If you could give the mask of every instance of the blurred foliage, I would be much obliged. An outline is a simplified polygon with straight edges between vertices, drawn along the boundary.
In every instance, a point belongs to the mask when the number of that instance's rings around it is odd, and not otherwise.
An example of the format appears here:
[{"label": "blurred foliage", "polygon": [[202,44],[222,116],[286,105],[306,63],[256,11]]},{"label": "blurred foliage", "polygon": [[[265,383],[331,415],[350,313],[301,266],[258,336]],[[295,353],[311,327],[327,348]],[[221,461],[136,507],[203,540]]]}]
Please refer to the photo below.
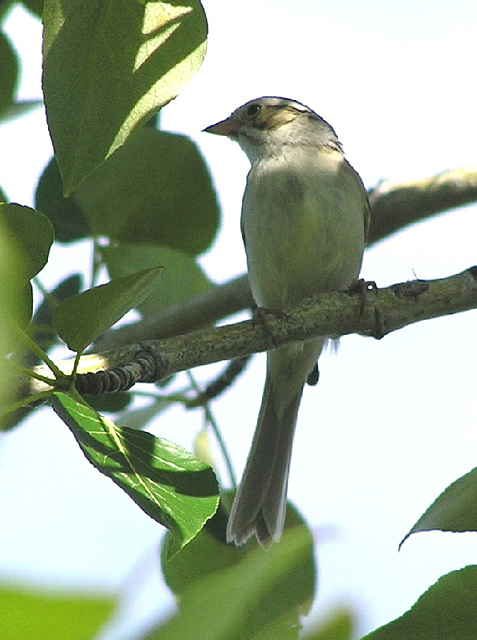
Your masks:
[{"label": "blurred foliage", "polygon": [[91,594],[55,593],[51,591],[27,590],[21,587],[6,585],[0,585],[0,637],[5,640],[91,640],[111,616],[116,605],[113,599]]}]

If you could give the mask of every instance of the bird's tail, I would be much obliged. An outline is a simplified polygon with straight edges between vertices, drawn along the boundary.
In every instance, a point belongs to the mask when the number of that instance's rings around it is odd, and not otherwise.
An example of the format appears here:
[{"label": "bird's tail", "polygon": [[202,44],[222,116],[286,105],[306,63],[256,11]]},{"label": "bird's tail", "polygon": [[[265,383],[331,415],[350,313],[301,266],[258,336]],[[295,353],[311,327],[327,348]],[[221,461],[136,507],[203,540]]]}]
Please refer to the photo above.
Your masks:
[{"label": "bird's tail", "polygon": [[289,469],[298,410],[303,390],[304,383],[296,383],[292,393],[282,394],[279,385],[275,383],[267,372],[261,408],[255,433],[243,476],[232,506],[227,529],[227,541],[241,545],[252,535],[256,536],[261,545],[265,545],[271,539],[276,541],[280,538],[283,528],[285,512]]}]

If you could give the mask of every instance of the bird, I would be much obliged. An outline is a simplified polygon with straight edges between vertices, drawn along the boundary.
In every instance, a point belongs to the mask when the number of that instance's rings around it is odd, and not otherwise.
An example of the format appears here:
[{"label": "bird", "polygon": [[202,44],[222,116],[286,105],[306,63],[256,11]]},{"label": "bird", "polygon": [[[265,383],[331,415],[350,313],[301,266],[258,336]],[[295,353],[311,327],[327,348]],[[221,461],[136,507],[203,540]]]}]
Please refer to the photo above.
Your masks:
[{"label": "bird", "polygon": [[[249,101],[232,112],[229,117],[203,130],[236,141],[247,156],[251,164],[242,201],[241,230],[246,254],[249,280],[253,299],[259,309],[285,312],[306,299],[321,293],[348,289],[356,280],[360,272],[370,216],[366,190],[359,175],[345,158],[342,146],[333,127],[311,109],[298,101],[281,97],[267,96]],[[258,419],[246,465],[229,514],[226,535],[227,542],[242,545],[253,535],[263,547],[280,540],[284,526],[291,455],[299,407],[305,383],[315,384],[318,379],[317,360],[328,337],[324,336],[267,350],[266,378]]]}]

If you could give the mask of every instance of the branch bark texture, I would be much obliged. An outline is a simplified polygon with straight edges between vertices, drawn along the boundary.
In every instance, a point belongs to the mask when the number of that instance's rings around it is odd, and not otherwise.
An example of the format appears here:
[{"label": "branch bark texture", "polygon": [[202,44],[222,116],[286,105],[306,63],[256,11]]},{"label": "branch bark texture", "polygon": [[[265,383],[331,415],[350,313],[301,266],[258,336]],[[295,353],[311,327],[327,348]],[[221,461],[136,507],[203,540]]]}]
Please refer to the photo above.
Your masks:
[{"label": "branch bark texture", "polygon": [[[455,276],[430,281],[418,280],[397,284],[384,289],[371,289],[361,294],[337,293],[326,294],[316,299],[307,300],[294,310],[282,316],[269,316],[269,327],[249,321],[219,327],[161,340],[145,341],[113,351],[85,357],[82,361],[80,371],[98,369],[98,360],[107,370],[77,376],[77,387],[80,392],[95,394],[127,389],[137,382],[153,382],[169,377],[175,373],[202,365],[245,356],[295,342],[321,336],[337,337],[354,333],[379,339],[391,332],[417,322],[477,308],[477,265]],[[45,374],[42,366],[36,370]]]}]

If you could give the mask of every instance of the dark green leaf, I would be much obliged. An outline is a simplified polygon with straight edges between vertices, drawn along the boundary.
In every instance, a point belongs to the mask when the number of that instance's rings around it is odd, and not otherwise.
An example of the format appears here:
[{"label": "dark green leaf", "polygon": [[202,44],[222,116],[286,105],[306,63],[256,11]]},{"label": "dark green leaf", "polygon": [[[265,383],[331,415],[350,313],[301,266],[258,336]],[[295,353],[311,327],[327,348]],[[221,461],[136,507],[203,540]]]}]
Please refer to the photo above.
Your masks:
[{"label": "dark green leaf", "polygon": [[195,144],[187,137],[144,128],[132,137],[125,146],[100,167],[76,190],[74,195],[85,214],[94,233],[107,236],[126,243],[153,244],[164,246],[194,255],[202,252],[209,247],[217,231],[219,218],[218,206],[208,170]]},{"label": "dark green leaf", "polygon": [[64,198],[63,193],[63,185],[57,163],[55,158],[53,157],[42,174],[38,183],[35,195],[35,206],[50,219],[55,231],[56,241],[66,243],[82,239],[91,235],[91,230],[87,220],[74,197]]},{"label": "dark green leaf", "polygon": [[174,534],[169,549],[170,557],[176,553],[194,537],[215,511],[218,503],[218,487],[216,478],[210,467],[174,443],[155,437],[148,433],[114,425],[111,421],[104,419],[91,409],[76,402],[65,394],[55,393],[51,400],[54,409],[71,430],[87,459],[102,473],[109,477],[128,494],[146,514],[169,529]]},{"label": "dark green leaf", "polygon": [[412,608],[401,617],[366,636],[361,640],[475,640],[477,633],[476,599],[477,587],[477,566],[468,566],[463,569],[449,573],[438,580],[427,592],[423,594]]},{"label": "dark green leaf", "polygon": [[[168,540],[166,535],[163,543],[162,566],[164,577],[170,589],[178,596],[192,583],[220,570],[227,569],[239,563],[250,550],[256,546],[256,542],[252,540],[245,546],[239,547],[225,543],[225,534],[229,509],[233,498],[233,492],[222,492],[222,501],[214,517],[209,520],[204,528],[182,552],[170,560],[166,560],[164,552],[167,548]],[[305,570],[301,572],[300,579],[312,598],[314,588],[315,576],[315,566],[312,551],[310,547],[310,554]],[[285,530],[293,529],[299,526],[306,526],[303,519],[294,506],[288,503],[286,513]],[[291,594],[285,587],[286,598],[292,597],[296,592],[294,586]]]},{"label": "dark green leaf", "polygon": [[[65,278],[52,292],[47,293],[35,312],[30,330],[30,337],[45,351],[58,343],[58,338],[53,328],[53,314],[54,310],[60,301],[64,300],[78,293],[82,288],[82,278],[80,274],[76,274]],[[29,367],[39,364],[39,359],[36,354],[29,352],[22,357],[22,365]]]},{"label": "dark green leaf", "polygon": [[91,640],[100,629],[113,612],[115,604],[113,600],[100,596],[95,597],[90,594],[82,594],[52,593],[51,590],[43,591],[15,588],[8,585],[0,589],[0,637],[5,640]]},{"label": "dark green leaf", "polygon": [[[210,575],[237,565],[251,549],[245,546],[240,547],[225,543],[225,531],[228,517],[222,503],[216,513],[194,539],[178,554],[171,559],[167,559],[168,533],[163,541],[161,562],[164,578],[168,586],[176,596],[180,596],[196,581],[200,581]],[[216,519],[220,522],[215,528],[219,530],[219,535],[215,535],[209,529]]]},{"label": "dark green leaf", "polygon": [[[215,572],[193,581],[181,592],[179,613],[169,621],[148,636],[148,640],[176,640],[192,637],[196,640],[294,640],[298,637],[299,618],[310,607],[314,586],[306,579],[313,571],[312,540],[308,530],[302,525],[285,532],[280,543],[273,545],[267,550],[257,547],[250,551],[235,565]],[[239,556],[241,551],[234,550]]]},{"label": "dark green leaf", "polygon": [[8,204],[0,203],[0,234],[9,236],[16,245],[15,254],[21,253],[21,259],[24,263],[26,269],[25,278],[29,280],[41,270],[47,262],[50,248],[54,238],[53,229],[46,216],[31,208],[14,204]]},{"label": "dark green leaf", "polygon": [[22,4],[32,12],[40,18],[41,18],[42,14],[43,6],[43,0],[22,0]]},{"label": "dark green leaf", "polygon": [[7,37],[0,31],[0,116],[2,116],[12,105],[18,77],[18,63],[16,54]]},{"label": "dark green leaf", "polygon": [[27,114],[39,107],[43,105],[43,102],[39,100],[27,100],[11,103],[8,108],[0,115],[0,120],[2,124],[6,122],[10,121]]},{"label": "dark green leaf", "polygon": [[181,303],[213,286],[194,258],[181,252],[154,246],[119,244],[104,249],[102,254],[112,278],[120,276],[149,267],[160,265],[164,267],[161,278],[155,291],[155,295],[148,298],[138,307],[143,314],[154,314],[168,307]]},{"label": "dark green leaf", "polygon": [[0,22],[3,22],[5,16],[7,12],[14,3],[13,0],[0,0]]},{"label": "dark green leaf", "polygon": [[470,472],[453,483],[440,495],[415,524],[403,540],[401,546],[412,533],[435,530],[461,532],[468,531],[477,531],[477,467]]},{"label": "dark green leaf", "polygon": [[117,392],[115,393],[108,393],[100,395],[85,395],[85,399],[92,408],[101,413],[106,412],[116,413],[115,412],[123,411],[132,401],[133,397],[131,393],[127,392]]},{"label": "dark green leaf", "polygon": [[36,324],[51,327],[53,322],[53,312],[58,303],[79,293],[82,287],[82,283],[83,279],[81,274],[74,274],[67,277],[56,286],[43,300],[37,309],[34,315],[33,322]]},{"label": "dark green leaf", "polygon": [[151,117],[153,113],[173,99],[200,67],[206,48],[206,19],[199,0],[185,0],[179,4],[175,3],[150,2],[145,5],[133,0],[116,0],[113,4],[102,0],[46,0],[43,13],[44,31],[44,66],[43,83],[49,128],[63,178],[66,195],[70,193],[93,169],[123,144],[134,129]]},{"label": "dark green leaf", "polygon": [[123,277],[93,288],[76,295],[60,303],[54,311],[54,325],[58,334],[67,344],[72,351],[82,351],[95,339],[119,320],[123,315],[143,301],[145,297],[151,293],[156,285],[156,281],[161,268],[149,269]]}]

